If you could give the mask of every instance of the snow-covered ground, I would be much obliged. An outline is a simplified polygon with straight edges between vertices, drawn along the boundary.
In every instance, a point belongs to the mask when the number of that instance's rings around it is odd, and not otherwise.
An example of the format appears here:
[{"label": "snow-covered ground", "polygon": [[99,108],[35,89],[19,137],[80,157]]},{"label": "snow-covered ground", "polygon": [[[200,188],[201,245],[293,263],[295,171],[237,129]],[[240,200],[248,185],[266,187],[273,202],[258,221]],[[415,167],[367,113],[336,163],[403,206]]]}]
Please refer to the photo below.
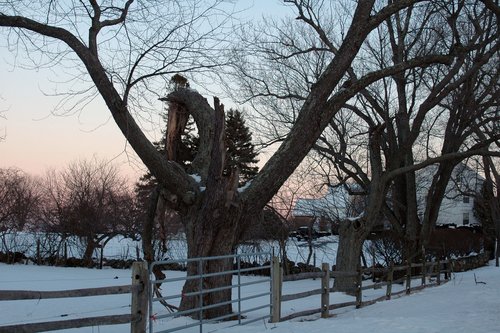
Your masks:
[{"label": "snow-covered ground", "polygon": [[[114,237],[104,249],[104,257],[112,259],[136,259],[136,248],[139,248],[140,255],[142,255],[142,245],[140,241],[133,241],[129,239],[120,237]],[[316,266],[321,267],[321,263],[326,262],[331,264],[335,263],[338,243],[338,236],[328,236],[315,239],[312,242],[312,252],[311,265],[316,259]],[[286,250],[288,259],[295,262],[306,262],[309,252],[308,241],[299,241],[291,236],[286,243]],[[165,255],[165,258],[172,259],[182,259],[187,257],[187,247],[184,235],[180,234],[167,240],[167,247],[168,251]],[[241,245],[237,248],[239,253],[249,253],[260,252],[279,253],[279,246],[277,241],[269,241],[263,240]],[[99,257],[97,251],[94,256]],[[372,258],[367,257],[368,261]]]},{"label": "snow-covered ground", "polygon": [[[333,332],[387,333],[394,332],[416,333],[451,332],[500,332],[500,269],[492,265],[468,272],[455,274],[451,281],[441,286],[429,288],[411,295],[377,303],[357,310],[351,307],[332,312],[331,319],[319,319],[319,314],[305,318],[274,324],[262,320],[247,325],[227,328],[231,323],[205,325],[204,332],[241,332],[246,333],[269,332],[273,333],[298,332],[316,333]],[[67,268],[25,265],[8,265],[0,264],[0,290],[60,290],[130,284],[130,270]],[[109,296],[69,299],[14,301],[0,301],[0,325],[5,325],[41,321],[60,320],[129,312],[130,296],[126,295]],[[282,304],[282,316],[294,312],[319,307],[320,295]],[[303,280],[284,283],[283,294],[294,293],[319,288],[320,280]],[[124,332],[129,331],[128,325],[117,325],[67,330],[63,332]],[[173,324],[191,323],[191,318],[176,318],[174,323],[162,319],[155,324],[155,328],[165,328]],[[243,295],[258,293],[269,289],[269,285],[259,284],[254,287],[245,289]],[[344,294],[332,293],[330,303],[335,303],[353,300],[353,298]],[[364,301],[385,293],[384,289],[364,291]],[[248,314],[248,319],[266,314],[268,310],[264,309]],[[173,289],[172,293],[180,292],[180,283],[163,287]],[[243,277],[243,283],[262,277]],[[195,327],[182,332],[199,332],[199,328]],[[184,273],[179,272],[168,272],[166,276],[173,276]],[[248,308],[257,305],[251,303],[243,306]],[[475,284],[474,273],[477,280],[484,283]],[[161,308],[155,308],[154,312],[162,312]],[[262,305],[263,300],[259,298],[256,302]],[[403,288],[399,286],[394,291]]]},{"label": "snow-covered ground", "polygon": [[[44,256],[50,247],[50,252],[52,252],[57,243],[58,236],[41,233],[28,233],[20,232],[2,236],[2,242],[0,242],[0,252],[21,252],[30,257],[36,257],[37,239],[41,239],[41,248],[42,256]],[[116,236],[105,246],[103,254],[105,258],[112,259],[129,259],[136,260],[138,255],[142,258],[142,245],[141,241],[135,241],[131,239],[120,236]],[[334,263],[336,259],[338,240],[338,236],[329,236],[316,239],[312,241],[314,257],[311,260],[311,265],[315,256],[317,266],[320,267],[322,262]],[[172,236],[167,240],[167,252],[164,258],[173,259],[182,259],[187,257],[187,247],[184,234]],[[308,243],[305,241],[298,241],[294,238],[289,238],[286,245],[288,259],[297,262],[305,262],[309,254]],[[239,245],[239,253],[258,252],[279,252],[279,247],[277,241],[259,241],[252,244]],[[81,258],[85,249],[77,237],[69,237],[67,243],[68,257],[74,257]],[[97,249],[94,254],[95,259],[100,257],[100,249]],[[59,254],[62,255],[62,246]],[[49,239],[53,240],[52,244]]]}]

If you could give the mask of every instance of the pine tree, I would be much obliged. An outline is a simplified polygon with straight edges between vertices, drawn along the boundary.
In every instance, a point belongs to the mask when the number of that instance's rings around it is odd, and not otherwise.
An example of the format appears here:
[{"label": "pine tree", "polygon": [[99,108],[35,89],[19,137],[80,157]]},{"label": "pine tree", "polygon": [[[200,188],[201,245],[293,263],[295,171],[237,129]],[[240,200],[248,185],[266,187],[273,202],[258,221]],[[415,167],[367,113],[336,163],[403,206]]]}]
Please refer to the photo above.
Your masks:
[{"label": "pine tree", "polygon": [[[225,127],[225,132],[226,158],[225,162],[224,175],[229,176],[232,170],[237,167],[239,170],[240,180],[239,182],[241,186],[253,178],[258,172],[258,167],[254,166],[258,162],[256,149],[252,142],[252,134],[249,128],[246,126],[244,116],[239,110],[229,109],[226,115]],[[190,116],[184,131],[181,136],[181,141],[176,151],[177,160],[186,170],[189,174],[191,163],[195,157],[198,149],[199,140],[192,117]],[[143,198],[139,201],[145,201],[145,197],[149,196],[150,191],[156,186],[157,181],[149,172],[142,176],[136,186],[136,193]],[[178,87],[189,87],[188,80],[179,75],[175,75],[171,80],[171,89]],[[166,130],[162,130],[162,139],[154,144],[159,151],[166,153]],[[163,117],[166,124],[168,121],[168,110]]]},{"label": "pine tree", "polygon": [[254,165],[259,161],[256,159],[257,155],[255,147],[252,143],[252,134],[246,124],[242,113],[238,110],[230,109],[226,115],[226,138],[225,142],[226,146],[226,151],[225,174],[228,175],[233,168],[237,167],[240,172],[240,184],[243,184],[252,179],[258,172],[258,168]]}]

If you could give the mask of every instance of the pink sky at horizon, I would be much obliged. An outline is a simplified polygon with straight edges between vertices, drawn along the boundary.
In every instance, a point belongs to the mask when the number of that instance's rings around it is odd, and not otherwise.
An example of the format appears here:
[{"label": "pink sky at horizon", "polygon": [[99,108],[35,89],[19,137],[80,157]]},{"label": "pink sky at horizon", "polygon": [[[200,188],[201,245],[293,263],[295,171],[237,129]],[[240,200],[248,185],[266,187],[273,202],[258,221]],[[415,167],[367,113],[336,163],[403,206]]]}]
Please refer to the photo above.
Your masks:
[{"label": "pink sky at horizon", "polygon": [[[145,172],[145,168],[126,141],[100,97],[90,103],[81,113],[63,116],[51,114],[61,98],[43,94],[52,93],[56,87],[63,92],[65,87],[48,80],[56,77],[63,81],[65,77],[64,68],[26,70],[14,65],[15,58],[4,48],[0,48],[0,138],[5,134],[4,140],[0,142],[0,168],[17,167],[30,174],[37,176],[43,175],[47,169],[63,169],[70,163],[80,159],[90,159],[111,160],[119,169],[122,175],[134,182]],[[287,11],[277,1],[261,0],[254,0],[252,8],[248,11],[248,15],[255,17],[271,13],[282,14]],[[144,124],[147,136],[153,140],[158,140],[160,136],[161,118],[157,115],[162,112],[162,105],[158,104],[158,114],[151,115],[152,121]],[[252,2],[245,0],[240,3],[247,6]]]},{"label": "pink sky at horizon", "polygon": [[11,70],[3,64],[0,68],[0,97],[0,110],[4,110],[5,119],[0,119],[0,128],[5,135],[5,139],[0,144],[0,168],[17,167],[30,174],[39,176],[49,169],[63,169],[70,163],[80,159],[90,159],[94,157],[99,159],[110,160],[120,169],[121,173],[134,182],[144,171],[144,167],[133,151],[112,119],[103,102],[94,102],[78,115],[71,115],[61,116],[52,114],[55,105],[59,101],[58,97],[44,96],[40,88],[46,82],[45,71],[35,72],[21,69]]}]

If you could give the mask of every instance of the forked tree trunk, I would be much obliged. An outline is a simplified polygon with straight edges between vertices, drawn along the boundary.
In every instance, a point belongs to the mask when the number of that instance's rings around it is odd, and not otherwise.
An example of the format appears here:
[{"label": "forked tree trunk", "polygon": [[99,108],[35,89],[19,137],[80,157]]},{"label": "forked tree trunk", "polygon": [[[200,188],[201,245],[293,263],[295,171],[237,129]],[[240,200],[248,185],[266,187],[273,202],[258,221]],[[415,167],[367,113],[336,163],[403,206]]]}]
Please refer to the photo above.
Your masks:
[{"label": "forked tree trunk", "polygon": [[[223,175],[225,157],[224,134],[224,110],[218,99],[214,99],[215,110],[214,119],[213,143],[210,153],[210,163],[206,180],[206,189],[201,196],[197,204],[191,206],[183,217],[187,237],[189,258],[197,258],[231,255],[238,242],[243,206],[239,199],[237,190],[239,173],[237,169],[232,171],[228,177]],[[183,288],[183,296],[180,306],[180,310],[190,310],[202,306],[214,306],[200,312],[193,312],[190,317],[211,319],[232,314],[231,291],[232,274],[228,273],[220,276],[200,277],[187,280]],[[232,259],[214,259],[188,263],[187,275],[190,276],[228,271],[232,269]],[[202,296],[198,295],[190,296],[190,293],[199,293],[203,291]],[[206,291],[214,288],[223,289],[216,291]]]},{"label": "forked tree trunk", "polygon": [[[360,256],[362,251],[362,247],[367,234],[366,225],[361,218],[354,221],[345,221],[341,222],[339,230],[339,240],[336,264],[336,270],[344,272],[355,272],[360,264]],[[334,289],[341,292],[354,293],[356,284],[356,277],[350,277],[342,276],[335,278]]]}]

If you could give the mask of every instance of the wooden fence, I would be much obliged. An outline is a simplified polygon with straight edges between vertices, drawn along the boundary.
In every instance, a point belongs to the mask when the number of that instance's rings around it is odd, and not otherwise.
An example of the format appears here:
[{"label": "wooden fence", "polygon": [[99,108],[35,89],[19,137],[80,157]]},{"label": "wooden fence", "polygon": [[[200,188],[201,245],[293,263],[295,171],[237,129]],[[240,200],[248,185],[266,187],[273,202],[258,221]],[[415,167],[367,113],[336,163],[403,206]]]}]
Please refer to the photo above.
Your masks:
[{"label": "wooden fence", "polygon": [[58,321],[40,322],[14,325],[4,326],[0,326],[0,333],[7,333],[14,332],[25,333],[49,331],[92,326],[111,325],[131,323],[131,333],[144,333],[146,329],[146,325],[148,321],[147,315],[148,303],[148,273],[147,264],[143,262],[134,262],[132,269],[132,284],[128,285],[85,289],[81,289],[58,291],[37,291],[15,290],[0,290],[0,301],[40,299],[68,298],[123,294],[131,293],[131,313],[129,314],[102,316]]},{"label": "wooden fence", "polygon": [[[429,286],[440,285],[443,281],[447,281],[450,279],[453,265],[453,261],[449,260],[432,262],[412,263],[405,265],[396,266],[392,265],[387,268],[368,268],[364,269],[358,268],[357,272],[352,272],[330,271],[328,263],[323,263],[321,272],[310,272],[284,276],[282,274],[282,270],[276,257],[273,261],[273,268],[274,272],[272,285],[273,295],[272,294],[273,304],[271,318],[271,322],[276,322],[283,321],[298,317],[321,313],[322,318],[329,318],[329,311],[350,306],[355,306],[359,308],[363,306],[370,305],[382,300],[389,300],[392,296],[399,295],[404,293],[409,294],[413,291],[422,289]],[[329,293],[335,291],[329,286],[330,278],[342,277],[356,278],[355,291],[356,300],[348,302],[334,304],[330,304],[330,300]],[[320,304],[320,308],[312,309],[291,314],[281,318],[281,303],[308,297],[314,295],[321,295]],[[320,288],[308,291],[293,294],[281,295],[283,281],[291,281],[315,278],[321,279],[321,284]],[[382,287],[386,287],[385,295],[369,301],[363,301],[362,296],[363,290],[384,288]],[[366,273],[384,275],[387,280],[380,282],[375,282],[371,284],[363,285],[363,275]],[[398,292],[392,292],[392,284],[405,282],[405,289]],[[411,286],[412,278],[417,278],[421,276],[421,283],[417,286]],[[405,272],[398,278],[394,280],[395,272]],[[427,283],[427,277],[435,278],[435,282],[431,283]],[[419,274],[411,274],[418,269],[420,269]],[[444,272],[444,280],[440,278]]]}]

